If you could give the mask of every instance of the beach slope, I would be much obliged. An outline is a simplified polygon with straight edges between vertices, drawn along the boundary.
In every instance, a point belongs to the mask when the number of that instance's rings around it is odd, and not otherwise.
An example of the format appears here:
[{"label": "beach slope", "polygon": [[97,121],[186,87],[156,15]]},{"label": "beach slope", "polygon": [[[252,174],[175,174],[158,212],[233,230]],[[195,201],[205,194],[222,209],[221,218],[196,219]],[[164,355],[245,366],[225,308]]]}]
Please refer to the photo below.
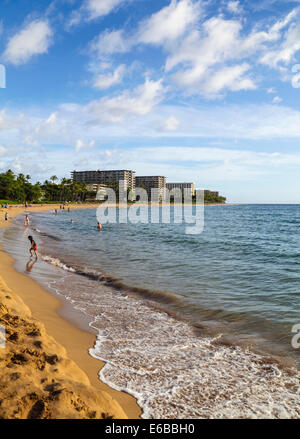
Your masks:
[{"label": "beach slope", "polygon": [[45,418],[66,419],[110,418],[123,419],[127,417],[118,403],[104,391],[96,391],[91,387],[88,377],[73,361],[68,358],[65,348],[60,345],[47,333],[43,324],[32,316],[30,311],[21,298],[8,288],[4,281],[0,276],[0,329],[5,328],[5,347],[0,345],[0,418],[5,419]]}]

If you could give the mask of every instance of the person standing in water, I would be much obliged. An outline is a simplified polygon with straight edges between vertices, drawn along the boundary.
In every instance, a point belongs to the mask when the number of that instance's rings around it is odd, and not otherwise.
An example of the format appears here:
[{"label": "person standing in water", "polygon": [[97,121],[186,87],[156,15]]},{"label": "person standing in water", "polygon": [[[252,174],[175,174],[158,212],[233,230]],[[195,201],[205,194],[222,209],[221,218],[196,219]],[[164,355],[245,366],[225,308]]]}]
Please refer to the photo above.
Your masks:
[{"label": "person standing in water", "polygon": [[30,251],[31,257],[33,256],[33,252],[35,253],[36,259],[38,259],[37,248],[36,242],[34,240],[32,236],[28,236],[28,238],[31,244]]},{"label": "person standing in water", "polygon": [[98,220],[98,229],[101,230],[102,229],[102,225]]},{"label": "person standing in water", "polygon": [[30,221],[28,215],[26,215],[25,220],[25,226],[29,226],[30,225]]}]

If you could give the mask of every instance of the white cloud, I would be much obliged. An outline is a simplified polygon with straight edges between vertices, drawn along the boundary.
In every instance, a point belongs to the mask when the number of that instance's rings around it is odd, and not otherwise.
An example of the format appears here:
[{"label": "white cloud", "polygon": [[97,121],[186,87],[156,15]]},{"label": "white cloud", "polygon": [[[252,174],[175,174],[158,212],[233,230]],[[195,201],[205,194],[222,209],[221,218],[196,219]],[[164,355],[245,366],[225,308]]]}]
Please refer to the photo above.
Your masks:
[{"label": "white cloud", "polygon": [[100,74],[95,77],[93,84],[94,87],[100,89],[106,89],[111,87],[122,82],[126,69],[125,65],[122,64],[113,71],[113,73],[104,74]]},{"label": "white cloud", "polygon": [[[249,31],[244,31],[244,21],[239,17],[232,19],[226,19],[221,15],[208,18],[205,14],[203,3],[199,1],[185,0],[172,0],[169,5],[141,21],[131,33],[126,33],[124,29],[106,31],[100,34],[91,44],[91,52],[102,60],[108,59],[114,54],[122,54],[130,51],[137,45],[160,45],[167,54],[165,64],[165,78],[169,79],[186,94],[198,94],[210,98],[215,98],[226,91],[253,90],[257,87],[257,80],[252,72],[254,63],[267,62],[267,57],[272,55],[272,48],[277,47],[285,29],[289,26],[285,36],[286,44],[290,49],[293,40],[292,52],[296,52],[300,40],[297,36],[295,20],[298,16],[298,10],[295,9],[281,19],[270,25],[261,22],[252,27]],[[236,12],[240,11],[241,6],[238,1],[231,1],[227,7]],[[291,57],[291,50],[280,50],[276,58]],[[108,83],[117,80],[112,76],[107,79]],[[104,84],[107,78],[103,77]]]},{"label": "white cloud", "polygon": [[114,53],[124,53],[130,50],[132,43],[130,39],[126,39],[124,35],[124,30],[118,30],[116,31],[106,31],[102,33],[91,43],[90,47],[91,51],[95,53],[100,58],[106,55],[110,55]]},{"label": "white cloud", "polygon": [[172,115],[168,118],[168,119],[163,122],[160,127],[163,131],[167,131],[171,132],[172,131],[176,131],[180,123],[178,119]]},{"label": "white cloud", "polygon": [[160,44],[177,39],[185,33],[187,29],[191,26],[198,20],[200,11],[199,7],[199,3],[192,2],[191,0],[172,0],[170,4],[151,16],[151,17],[141,22],[139,26],[138,39],[141,43]]},{"label": "white cloud", "polygon": [[205,105],[195,108],[186,105],[182,106],[169,106],[158,103],[162,100],[164,90],[161,83],[149,80],[132,91],[126,91],[119,95],[112,98],[107,97],[91,102],[84,106],[68,104],[60,106],[56,112],[38,119],[28,111],[26,117],[22,119],[17,114],[9,117],[10,122],[1,133],[1,143],[7,150],[10,143],[15,143],[20,145],[33,147],[59,145],[77,146],[77,150],[84,150],[83,145],[89,145],[92,139],[98,144],[109,142],[111,138],[118,138],[125,142],[130,138],[143,138],[172,137],[208,139],[222,139],[228,143],[228,139],[251,139],[255,140],[280,139],[300,139],[300,111],[295,110],[278,104],[241,106],[235,105],[217,106]]},{"label": "white cloud", "polygon": [[115,97],[109,98],[110,97],[105,97],[97,101],[91,102],[86,108],[86,110],[93,113],[99,121],[116,122],[121,122],[128,116],[133,114],[138,115],[145,115],[151,111],[153,107],[159,103],[162,100],[164,91],[161,80],[153,81],[146,79],[145,83],[139,86],[134,90],[132,92],[127,90]]},{"label": "white cloud", "polygon": [[17,115],[12,116],[8,115],[6,110],[2,109],[0,112],[0,132],[4,131],[17,129],[21,127],[23,122],[23,119],[21,115]]},{"label": "white cloud", "polygon": [[[176,84],[189,93],[197,93],[208,95],[211,90],[214,95],[219,90],[247,90],[256,88],[255,81],[250,77],[240,76],[246,72],[246,63],[233,65],[233,61],[249,59],[250,56],[254,56],[266,49],[267,45],[278,41],[281,36],[281,32],[297,15],[297,11],[292,11],[283,19],[270,26],[265,30],[259,30],[257,26],[247,34],[243,33],[243,26],[241,21],[237,19],[227,20],[220,16],[207,19],[196,29],[192,29],[177,45],[165,47],[169,52],[167,57],[165,69],[168,74],[176,70],[172,77]],[[233,82],[230,77],[236,77]]]},{"label": "white cloud", "polygon": [[243,9],[239,1],[229,1],[227,5],[227,9],[232,13],[237,14],[239,14],[243,12]]},{"label": "white cloud", "polygon": [[[186,181],[188,175],[189,181],[194,181],[199,188],[205,182],[210,181],[215,185],[222,181],[222,188],[226,182],[237,181],[242,184],[248,180],[264,181],[266,175],[284,174],[287,170],[297,172],[297,167],[300,163],[300,154],[291,154],[274,152],[272,153],[230,148],[206,147],[189,147],[182,145],[178,146],[161,146],[130,148],[126,150],[122,149],[100,150],[98,155],[99,167],[104,168],[126,168],[135,170],[137,174],[160,175],[165,175],[169,181]],[[86,156],[86,165],[82,164],[82,159],[78,163],[82,166],[86,166],[91,160],[95,160],[94,156]],[[192,161],[193,167],[189,166]]]},{"label": "white cloud", "polygon": [[[169,161],[172,156],[172,161],[185,162],[193,162],[206,164],[209,163],[214,162],[213,166],[215,166],[219,163],[236,163],[240,166],[243,165],[257,167],[257,166],[266,168],[275,166],[288,165],[300,165],[300,154],[290,154],[275,152],[269,153],[265,152],[225,148],[203,147],[192,147],[181,146],[177,147],[169,147],[137,148],[141,153],[137,156],[143,158],[143,160],[163,163]],[[156,152],[154,155],[154,149]]]},{"label": "white cloud", "polygon": [[1,145],[0,146],[0,156],[2,156],[6,154],[7,150]]},{"label": "white cloud", "polygon": [[294,55],[300,50],[300,22],[291,24],[291,25],[285,34],[283,41],[273,50],[269,50],[264,53],[260,59],[260,62],[271,67],[276,68],[281,63],[285,65],[289,64],[294,59]]},{"label": "white cloud", "polygon": [[101,33],[91,44],[91,50],[97,53],[99,58],[105,55],[110,55],[114,53],[124,53],[130,50],[134,46],[140,44],[153,44],[162,45],[170,43],[183,35],[187,31],[191,29],[192,25],[196,23],[200,14],[199,2],[193,2],[190,0],[172,0],[170,4],[139,23],[136,30],[130,35],[125,33],[123,29],[109,31],[109,29]]},{"label": "white cloud", "polygon": [[95,145],[95,141],[93,140],[87,143],[81,139],[77,139],[75,145],[75,150],[78,152],[80,150],[94,147]]},{"label": "white cloud", "polygon": [[79,24],[83,21],[90,21],[107,15],[119,8],[123,4],[128,0],[84,0],[82,6],[78,9],[73,11],[67,23],[67,27],[70,28]]},{"label": "white cloud", "polygon": [[211,18],[202,25],[202,31],[194,30],[185,38],[181,41],[178,47],[173,49],[166,61],[166,71],[168,72],[180,64],[187,65],[187,67],[184,71],[186,75],[185,81],[187,84],[197,82],[202,76],[207,68],[215,64],[233,56],[231,51],[235,43],[238,38],[241,27],[240,22],[225,20],[221,18]]},{"label": "white cloud", "polygon": [[255,82],[250,78],[243,75],[250,70],[250,66],[246,63],[243,64],[239,65],[226,67],[209,76],[205,82],[203,86],[204,93],[209,96],[213,97],[218,96],[219,92],[227,89],[232,91],[249,90],[253,90],[257,88]]},{"label": "white cloud", "polygon": [[[235,47],[240,37],[241,24],[236,21],[231,21],[220,18],[211,18],[203,24],[201,33],[197,30],[193,31],[182,41],[177,50],[175,48],[166,61],[166,71],[169,72],[177,66],[181,67],[172,77],[179,86],[192,93],[198,93],[209,94],[210,90],[214,94],[219,90],[226,88],[226,84],[232,87],[232,82],[229,77],[231,76],[240,77],[247,69],[243,66],[226,67],[223,63],[235,58],[236,54]],[[252,81],[248,78],[244,83],[247,89]],[[242,81],[238,89],[242,88]],[[214,78],[210,77],[214,74]]]},{"label": "white cloud", "polygon": [[35,55],[46,53],[52,41],[52,37],[53,33],[48,22],[43,20],[38,21],[33,21],[27,25],[20,31],[10,39],[3,55],[5,61],[17,65],[22,64],[27,62]]},{"label": "white cloud", "polygon": [[87,0],[86,4],[85,6],[89,14],[89,19],[94,19],[103,16],[107,15],[117,8],[118,7],[123,3],[126,1],[124,0]]},{"label": "white cloud", "polygon": [[276,96],[274,97],[272,102],[275,104],[277,104],[281,102],[282,102],[282,98],[278,97],[280,96]]}]

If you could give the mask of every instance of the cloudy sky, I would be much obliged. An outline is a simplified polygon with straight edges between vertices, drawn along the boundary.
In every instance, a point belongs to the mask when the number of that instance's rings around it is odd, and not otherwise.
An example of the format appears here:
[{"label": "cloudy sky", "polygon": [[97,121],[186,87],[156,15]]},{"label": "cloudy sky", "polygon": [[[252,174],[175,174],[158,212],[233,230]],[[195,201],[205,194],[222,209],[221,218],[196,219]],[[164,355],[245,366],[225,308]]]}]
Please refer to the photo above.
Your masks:
[{"label": "cloudy sky", "polygon": [[[165,175],[168,181],[194,181],[196,186],[221,191],[231,202],[260,203],[267,202],[300,203],[300,1],[276,0],[244,1],[182,0],[1,0],[0,61],[6,70],[6,88],[0,88],[0,171],[10,169],[32,175],[32,181],[43,180],[55,174],[59,177],[69,177],[72,169],[133,169],[139,175]],[[0,84],[4,85],[3,67],[0,71]]]}]

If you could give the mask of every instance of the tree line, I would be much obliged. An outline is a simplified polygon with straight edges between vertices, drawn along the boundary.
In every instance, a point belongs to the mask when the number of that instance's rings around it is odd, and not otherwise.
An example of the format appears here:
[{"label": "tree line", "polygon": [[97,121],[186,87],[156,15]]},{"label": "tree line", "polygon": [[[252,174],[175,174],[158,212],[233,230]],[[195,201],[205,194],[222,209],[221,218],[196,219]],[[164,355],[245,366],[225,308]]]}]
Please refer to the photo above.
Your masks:
[{"label": "tree line", "polygon": [[[71,179],[63,178],[59,181],[56,175],[51,176],[49,180],[45,180],[43,184],[39,182],[32,184],[30,175],[19,174],[15,175],[11,169],[4,173],[0,173],[0,198],[1,204],[11,201],[13,202],[22,203],[26,201],[30,203],[49,202],[85,201],[87,199],[96,199],[96,192],[90,192],[86,183],[75,181]],[[224,203],[226,198],[218,195],[217,193],[209,191],[205,191],[205,203]],[[119,194],[119,187],[118,183],[111,182],[106,185],[115,190],[117,201]],[[130,190],[128,188],[127,197]],[[196,201],[195,196],[193,200]]]},{"label": "tree line", "polygon": [[222,196],[221,196],[217,193],[206,190],[204,196],[204,202],[208,204],[214,203],[218,204],[222,204],[226,202],[226,197]]},{"label": "tree line", "polygon": [[22,203],[29,202],[31,203],[46,202],[84,201],[89,194],[86,183],[77,182],[70,179],[62,178],[59,182],[57,176],[53,175],[49,180],[45,180],[43,184],[39,182],[32,184],[30,175],[25,175],[21,173],[17,175],[11,170],[4,173],[0,173],[0,199],[2,202],[6,201],[10,201]]}]

